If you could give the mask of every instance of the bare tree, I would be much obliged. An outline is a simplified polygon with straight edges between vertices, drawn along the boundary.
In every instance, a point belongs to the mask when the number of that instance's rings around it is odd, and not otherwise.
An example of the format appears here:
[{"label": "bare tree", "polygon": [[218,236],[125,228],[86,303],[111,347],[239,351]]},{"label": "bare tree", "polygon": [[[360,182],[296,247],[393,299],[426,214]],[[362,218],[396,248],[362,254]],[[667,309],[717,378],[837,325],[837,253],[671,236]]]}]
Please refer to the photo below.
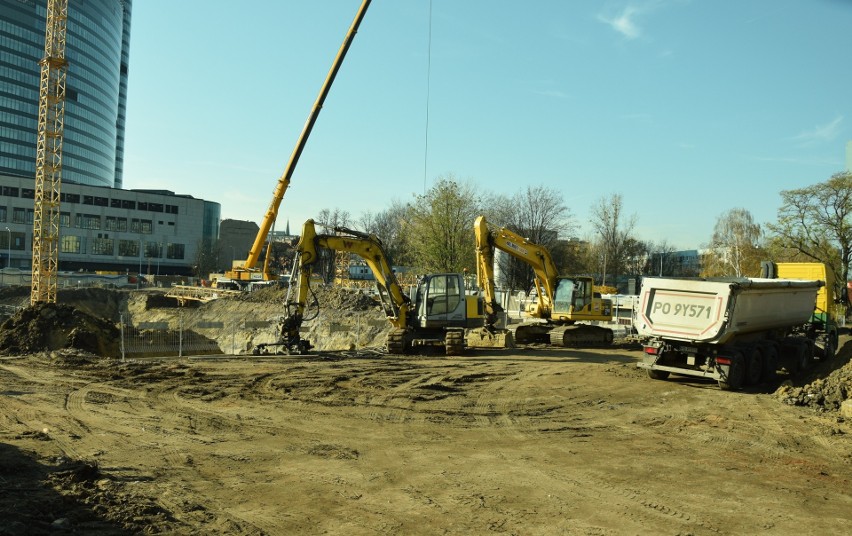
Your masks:
[{"label": "bare tree", "polygon": [[391,263],[398,265],[409,265],[411,261],[405,228],[409,219],[409,206],[396,201],[387,209],[377,213],[365,212],[359,220],[358,224],[361,230],[376,235],[381,241]]},{"label": "bare tree", "polygon": [[592,209],[591,224],[597,235],[597,242],[601,252],[602,268],[603,279],[602,284],[606,282],[607,274],[612,274],[611,284],[615,286],[619,277],[624,271],[630,252],[629,246],[633,238],[632,234],[636,223],[636,216],[625,217],[623,213],[623,200],[621,194],[613,194],[608,198],[601,198]]},{"label": "bare tree", "polygon": [[755,222],[750,212],[743,208],[734,208],[721,215],[717,219],[709,247],[710,253],[705,258],[705,265],[702,273],[706,276],[729,275],[740,277],[747,275],[758,275],[760,267],[760,262],[765,255],[760,242],[763,234],[760,225]]},{"label": "bare tree", "polygon": [[[572,259],[573,251],[565,242],[576,229],[569,209],[565,203],[561,191],[543,186],[528,186],[510,197],[500,195],[490,196],[484,205],[488,207],[486,216],[492,224],[507,228],[529,240],[544,247],[549,251],[554,262],[564,274],[570,265],[577,266],[576,259]],[[501,256],[500,270],[509,288],[529,290],[533,276],[533,269],[522,261],[507,255]]]},{"label": "bare tree", "polygon": [[800,189],[781,191],[783,205],[778,209],[778,223],[767,225],[782,245],[798,252],[802,255],[817,262],[824,262],[833,268],[836,273],[841,275],[840,284],[849,280],[849,268],[852,257],[852,172],[836,173],[825,182]]},{"label": "bare tree", "polygon": [[335,227],[349,227],[351,224],[351,217],[349,212],[339,208],[329,209],[325,208],[320,211],[316,218],[316,223],[322,227],[324,233],[331,233]]}]

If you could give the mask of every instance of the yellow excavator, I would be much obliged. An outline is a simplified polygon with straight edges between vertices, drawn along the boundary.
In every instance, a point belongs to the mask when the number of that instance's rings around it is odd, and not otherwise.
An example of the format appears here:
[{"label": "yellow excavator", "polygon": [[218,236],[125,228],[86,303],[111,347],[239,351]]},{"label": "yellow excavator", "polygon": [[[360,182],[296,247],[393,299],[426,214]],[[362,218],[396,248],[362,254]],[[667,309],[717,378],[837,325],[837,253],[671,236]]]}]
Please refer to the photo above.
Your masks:
[{"label": "yellow excavator", "polygon": [[[370,4],[370,0],[363,0],[323,84],[285,169],[278,181],[269,207],[259,227],[258,233],[245,261],[239,264],[237,263],[224,273],[224,279],[216,280],[216,287],[223,288],[242,289],[252,282],[278,279],[278,275],[271,272],[268,265],[270,257],[271,241],[267,242],[268,236],[276,220],[280,204],[289,186],[293,173],[333,82]],[[257,265],[266,243],[266,256],[261,270]]]},{"label": "yellow excavator", "polygon": [[[462,273],[434,273],[420,277],[412,298],[403,291],[397,280],[381,242],[375,235],[344,228],[334,228],[334,234],[317,234],[313,220],[306,220],[298,245],[290,286],[285,303],[285,313],[281,320],[278,342],[257,345],[252,352],[256,354],[278,353],[301,354],[311,350],[312,344],[301,336],[300,331],[309,303],[313,270],[319,258],[319,251],[323,248],[355,254],[364,259],[374,275],[379,296],[386,315],[392,326],[387,338],[387,351],[392,354],[407,354],[424,347],[441,347],[448,356],[461,355],[467,347],[505,348],[513,346],[511,336],[484,326],[483,303],[479,296],[466,294]],[[310,305],[317,303],[315,294]]]},{"label": "yellow excavator", "polygon": [[497,299],[494,271],[495,250],[500,250],[528,264],[534,270],[534,286],[537,298],[536,302],[529,305],[527,312],[532,321],[526,321],[509,329],[518,344],[539,343],[570,347],[610,345],[613,339],[613,331],[607,328],[586,323],[596,321],[610,321],[612,317],[612,304],[610,300],[602,299],[594,290],[593,278],[585,276],[560,276],[549,252],[545,247],[534,243],[505,228],[495,228],[488,223],[484,216],[478,216],[474,223],[478,283],[483,292],[486,328],[493,328],[503,310]]}]

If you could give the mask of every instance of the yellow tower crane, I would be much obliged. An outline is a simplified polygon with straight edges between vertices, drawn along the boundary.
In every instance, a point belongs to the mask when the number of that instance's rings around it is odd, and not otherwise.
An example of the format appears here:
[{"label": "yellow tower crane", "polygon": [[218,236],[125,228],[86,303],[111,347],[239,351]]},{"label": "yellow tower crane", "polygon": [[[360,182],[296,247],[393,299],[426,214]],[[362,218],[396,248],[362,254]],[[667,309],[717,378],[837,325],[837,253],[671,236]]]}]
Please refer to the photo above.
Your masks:
[{"label": "yellow tower crane", "polygon": [[45,54],[40,63],[41,68],[37,141],[34,212],[31,304],[42,302],[56,303],[58,258],[61,169],[65,106],[67,63],[65,56],[68,0],[47,0],[45,43]]}]

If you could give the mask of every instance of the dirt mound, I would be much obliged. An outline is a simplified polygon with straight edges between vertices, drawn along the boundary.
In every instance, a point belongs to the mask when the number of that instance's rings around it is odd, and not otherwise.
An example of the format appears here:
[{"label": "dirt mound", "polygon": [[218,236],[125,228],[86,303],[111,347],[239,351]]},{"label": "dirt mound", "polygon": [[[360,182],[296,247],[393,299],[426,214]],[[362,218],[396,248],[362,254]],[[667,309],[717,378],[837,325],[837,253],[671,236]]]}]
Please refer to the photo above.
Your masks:
[{"label": "dirt mound", "polygon": [[[376,307],[379,303],[377,299],[361,291],[333,286],[317,286],[311,287],[311,292],[317,299],[322,306],[342,311],[364,311]],[[240,301],[258,303],[282,303],[286,300],[288,287],[268,287],[238,296],[234,299]],[[313,302],[309,293],[308,301]]]},{"label": "dirt mound", "polygon": [[114,357],[118,355],[120,335],[117,327],[107,320],[89,314],[72,306],[59,303],[39,303],[19,311],[0,325],[0,353],[7,355],[28,354],[70,348],[86,351],[103,357]]},{"label": "dirt mound", "polygon": [[852,398],[852,344],[847,342],[830,364],[834,366],[827,371],[817,369],[805,385],[797,386],[790,382],[786,382],[775,392],[775,396],[786,404],[811,407],[823,411],[837,411],[845,400]]}]

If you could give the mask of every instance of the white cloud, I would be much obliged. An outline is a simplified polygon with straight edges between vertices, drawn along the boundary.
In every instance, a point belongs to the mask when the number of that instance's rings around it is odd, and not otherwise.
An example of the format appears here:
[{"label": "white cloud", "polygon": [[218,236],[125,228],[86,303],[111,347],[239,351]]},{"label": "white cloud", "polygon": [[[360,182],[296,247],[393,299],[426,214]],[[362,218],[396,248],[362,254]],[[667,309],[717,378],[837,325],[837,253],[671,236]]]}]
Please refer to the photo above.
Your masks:
[{"label": "white cloud", "polygon": [[843,116],[838,116],[833,120],[825,124],[816,126],[812,129],[804,131],[794,137],[793,139],[801,142],[807,144],[830,141],[834,140],[840,135],[841,127],[843,120]]},{"label": "white cloud", "polygon": [[602,14],[598,16],[598,20],[607,24],[614,30],[628,39],[635,39],[641,36],[641,30],[637,25],[635,21],[636,16],[642,12],[634,6],[626,6],[619,16],[611,17],[607,17]]},{"label": "white cloud", "polygon": [[549,97],[564,99],[570,98],[569,94],[559,90],[535,90],[534,93],[542,96]]}]

